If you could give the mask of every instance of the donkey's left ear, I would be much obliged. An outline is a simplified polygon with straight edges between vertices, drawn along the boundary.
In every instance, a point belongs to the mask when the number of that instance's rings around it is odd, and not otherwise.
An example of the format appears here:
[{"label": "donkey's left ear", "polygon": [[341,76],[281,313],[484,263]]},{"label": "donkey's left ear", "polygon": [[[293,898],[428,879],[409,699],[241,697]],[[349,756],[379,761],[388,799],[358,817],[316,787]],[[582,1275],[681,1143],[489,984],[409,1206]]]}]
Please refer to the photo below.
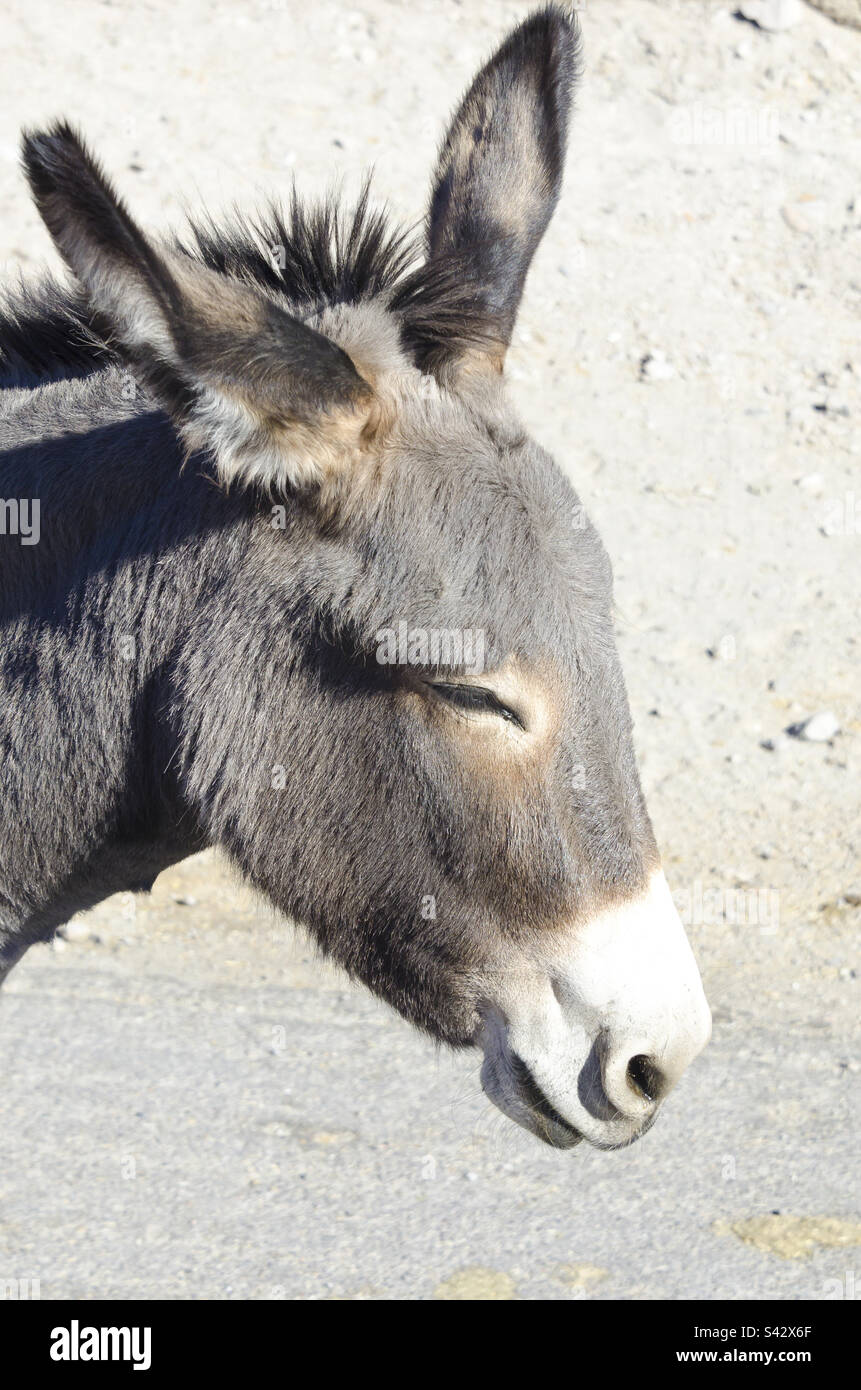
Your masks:
[{"label": "donkey's left ear", "polygon": [[362,448],[374,410],[374,391],[339,345],[288,314],[252,288],[154,245],[140,230],[75,132],[63,122],[44,132],[24,136],[23,163],[39,211],[60,252],[86,288],[98,329],[138,372],[173,419],[188,448],[211,448],[222,479],[256,483],[267,489],[279,484],[309,486],[346,472]]},{"label": "donkey's left ear", "polygon": [[487,363],[500,369],[509,343],[529,266],[554,210],[561,187],[572,88],[578,69],[580,30],[572,8],[553,4],[527,18],[507,39],[478,74],[455,115],[439,154],[428,219],[428,259],[455,257],[466,274],[491,332]]}]

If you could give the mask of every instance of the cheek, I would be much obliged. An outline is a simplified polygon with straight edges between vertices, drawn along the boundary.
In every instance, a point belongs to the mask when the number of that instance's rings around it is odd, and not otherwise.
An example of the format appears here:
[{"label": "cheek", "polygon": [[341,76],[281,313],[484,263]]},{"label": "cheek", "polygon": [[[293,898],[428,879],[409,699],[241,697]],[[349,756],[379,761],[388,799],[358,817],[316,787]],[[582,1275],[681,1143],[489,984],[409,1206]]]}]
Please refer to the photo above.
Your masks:
[{"label": "cheek", "polygon": [[505,925],[506,933],[556,922],[568,905],[571,878],[568,848],[544,778],[535,769],[527,770],[521,766],[494,777],[469,777],[460,772],[459,784],[448,810],[453,832],[452,838],[463,873],[484,905],[490,907]]},{"label": "cheek", "polygon": [[446,875],[471,897],[478,910],[489,910],[507,934],[522,926],[532,928],[557,921],[570,906],[571,869],[566,835],[559,818],[552,769],[554,750],[551,738],[517,740],[505,729],[454,725],[449,712],[424,705],[406,711],[401,726],[415,790],[414,812],[424,823],[431,853]]}]

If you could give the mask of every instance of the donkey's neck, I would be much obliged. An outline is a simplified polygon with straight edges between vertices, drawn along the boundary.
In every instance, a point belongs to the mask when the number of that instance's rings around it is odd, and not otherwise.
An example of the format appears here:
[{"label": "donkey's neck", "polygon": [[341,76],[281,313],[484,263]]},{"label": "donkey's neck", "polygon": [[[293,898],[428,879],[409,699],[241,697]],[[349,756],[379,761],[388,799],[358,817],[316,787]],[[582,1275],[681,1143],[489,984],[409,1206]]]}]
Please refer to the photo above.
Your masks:
[{"label": "donkey's neck", "polygon": [[[0,392],[0,498],[17,505],[5,513],[7,529],[16,515],[27,515],[33,536],[8,537],[0,550],[0,622],[28,613],[59,620],[65,611],[104,625],[110,619],[131,630],[147,622],[147,611],[159,606],[158,631],[165,642],[184,605],[178,573],[195,586],[201,582],[207,555],[217,548],[218,533],[247,517],[249,502],[240,495],[225,499],[197,459],[184,466],[180,448],[167,416],[135,392],[130,379],[114,369],[83,379],[50,383],[35,390]],[[183,566],[170,558],[196,552],[197,562]]]}]

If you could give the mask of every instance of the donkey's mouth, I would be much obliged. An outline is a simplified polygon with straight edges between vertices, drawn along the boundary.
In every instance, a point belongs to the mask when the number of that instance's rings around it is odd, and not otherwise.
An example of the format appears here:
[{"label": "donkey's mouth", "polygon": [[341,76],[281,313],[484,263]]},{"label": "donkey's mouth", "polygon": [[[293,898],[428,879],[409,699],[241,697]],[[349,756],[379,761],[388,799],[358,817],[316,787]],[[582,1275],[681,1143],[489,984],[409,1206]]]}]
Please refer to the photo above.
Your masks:
[{"label": "donkey's mouth", "polygon": [[511,1119],[550,1146],[559,1149],[570,1149],[585,1137],[559,1113],[539,1087],[526,1063],[514,1053],[508,1053],[501,1066],[501,1058],[493,1059],[486,1053],[481,1075],[482,1087],[490,1100]]},{"label": "donkey's mouth", "polygon": [[528,1066],[517,1054],[511,1053],[508,1060],[510,1072],[515,1083],[519,1097],[529,1111],[529,1118],[533,1121],[532,1132],[552,1147],[561,1148],[573,1147],[583,1139],[583,1135],[560,1114],[540,1088]]}]

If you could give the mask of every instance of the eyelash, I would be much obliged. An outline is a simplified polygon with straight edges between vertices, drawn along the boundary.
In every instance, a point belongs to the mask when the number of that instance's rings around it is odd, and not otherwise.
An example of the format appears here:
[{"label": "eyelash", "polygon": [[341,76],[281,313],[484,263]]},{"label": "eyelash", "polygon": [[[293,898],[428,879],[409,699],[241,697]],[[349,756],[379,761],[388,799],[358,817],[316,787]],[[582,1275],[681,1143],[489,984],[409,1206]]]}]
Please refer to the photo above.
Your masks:
[{"label": "eyelash", "polygon": [[523,730],[526,726],[516,711],[505,705],[492,691],[481,687],[441,682],[433,682],[432,687],[439,696],[458,708],[481,712],[492,713]]}]

